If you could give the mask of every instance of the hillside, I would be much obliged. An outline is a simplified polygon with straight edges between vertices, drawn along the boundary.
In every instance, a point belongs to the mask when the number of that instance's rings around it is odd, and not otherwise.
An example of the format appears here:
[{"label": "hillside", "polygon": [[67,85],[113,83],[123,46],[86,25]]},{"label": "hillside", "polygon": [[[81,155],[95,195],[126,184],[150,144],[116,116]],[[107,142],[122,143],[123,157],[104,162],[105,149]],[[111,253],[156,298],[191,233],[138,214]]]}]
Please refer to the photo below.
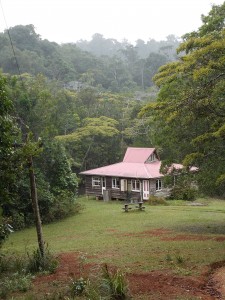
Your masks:
[{"label": "hillside", "polygon": [[56,80],[62,83],[77,82],[87,85],[97,87],[114,92],[145,89],[153,85],[152,78],[155,74],[160,66],[168,62],[176,59],[176,49],[179,43],[177,39],[172,35],[168,37],[166,41],[159,41],[151,40],[146,43],[142,40],[138,40],[136,45],[132,45],[125,41],[121,43],[113,39],[106,39],[100,34],[95,34],[90,42],[81,40],[76,43],[64,44],[60,45],[42,38],[35,30],[34,25],[18,25],[7,30],[0,34],[0,67],[4,73],[14,74],[27,73],[34,75],[41,74],[52,80]]}]

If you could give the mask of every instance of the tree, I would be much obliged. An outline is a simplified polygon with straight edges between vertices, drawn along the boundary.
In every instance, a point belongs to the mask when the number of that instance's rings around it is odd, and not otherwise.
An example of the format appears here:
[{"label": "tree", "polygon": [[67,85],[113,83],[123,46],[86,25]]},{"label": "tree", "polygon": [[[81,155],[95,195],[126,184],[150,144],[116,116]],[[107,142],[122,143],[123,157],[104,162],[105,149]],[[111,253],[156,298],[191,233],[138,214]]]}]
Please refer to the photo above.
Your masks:
[{"label": "tree", "polygon": [[183,163],[188,166],[195,165],[199,167],[199,184],[203,191],[209,194],[215,194],[224,196],[225,174],[225,101],[224,93],[225,83],[225,31],[224,27],[225,13],[225,3],[220,6],[213,6],[211,11],[208,16],[202,16],[203,25],[197,31],[185,35],[184,40],[178,49],[178,53],[186,53],[179,61],[168,64],[160,68],[158,73],[154,78],[155,82],[160,88],[157,104],[146,107],[145,111],[152,111],[155,116],[157,124],[158,132],[157,130],[158,141],[170,158],[176,160],[183,159]]},{"label": "tree", "polygon": [[13,116],[13,104],[8,95],[7,90],[7,82],[5,77],[0,73],[0,247],[6,238],[9,234],[11,230],[10,226],[7,219],[2,218],[2,209],[6,203],[10,204],[17,199],[15,189],[17,185],[18,173],[20,161],[17,154],[15,147],[15,139],[19,137],[19,130],[16,125],[15,119]]},{"label": "tree", "polygon": [[33,156],[36,155],[39,151],[39,145],[34,143],[31,143],[27,137],[26,143],[24,147],[25,153],[26,156],[27,154],[27,159],[29,175],[30,183],[30,192],[33,211],[34,216],[37,235],[37,237],[39,248],[40,253],[42,257],[45,257],[45,249],[44,242],[40,212],[38,200],[37,189],[36,182],[36,178],[34,170]]},{"label": "tree", "polygon": [[156,53],[150,53],[146,60],[145,64],[144,81],[144,85],[147,86],[154,85],[152,78],[157,72],[160,66],[164,65],[168,61],[164,55]]},{"label": "tree", "polygon": [[[18,25],[14,27],[10,27],[9,30],[11,38],[14,44],[15,42],[17,47],[17,48],[21,50],[27,49],[28,50],[32,50],[38,47],[40,39],[40,36],[35,32],[34,25],[30,24],[31,25],[24,25],[26,26],[20,25]],[[7,30],[5,30],[6,35],[7,34]]]},{"label": "tree", "polygon": [[13,144],[18,132],[15,124],[15,120],[12,115],[13,111],[13,103],[9,98],[6,91],[6,80],[0,73],[0,205],[4,202],[8,201],[13,194],[12,188],[15,184],[15,173],[16,165],[14,165],[15,150]]},{"label": "tree", "polygon": [[101,165],[108,164],[115,162],[118,158],[120,154],[120,151],[118,151],[119,137],[118,122],[114,119],[103,116],[97,118],[87,118],[82,121],[82,126],[72,133],[67,135],[61,136],[57,136],[55,140],[65,143],[65,144],[70,152],[76,163],[75,164],[78,171],[97,167]]}]

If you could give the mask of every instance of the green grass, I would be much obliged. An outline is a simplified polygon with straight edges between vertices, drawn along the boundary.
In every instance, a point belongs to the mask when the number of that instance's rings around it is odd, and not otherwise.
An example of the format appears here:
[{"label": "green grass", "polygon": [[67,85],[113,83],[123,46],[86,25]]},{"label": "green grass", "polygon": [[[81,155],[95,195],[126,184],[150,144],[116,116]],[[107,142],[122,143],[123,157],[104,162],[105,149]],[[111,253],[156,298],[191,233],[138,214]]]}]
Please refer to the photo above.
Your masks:
[{"label": "green grass", "polygon": [[[208,206],[189,206],[182,202],[170,202],[170,206],[153,206],[145,205],[146,208],[144,212],[132,210],[126,214],[122,210],[122,205],[119,201],[107,202],[79,198],[79,202],[84,205],[84,209],[77,215],[56,223],[43,226],[44,238],[50,250],[57,254],[72,251],[79,252],[86,257],[88,262],[108,263],[127,270],[148,271],[155,269],[171,268],[175,272],[186,274],[200,272],[205,265],[225,259],[224,249],[225,241],[218,241],[214,238],[225,237],[225,201],[207,200],[199,199],[198,203],[204,201]],[[23,253],[37,248],[36,232],[33,227],[10,235],[2,250],[7,253]],[[171,240],[178,235],[194,235],[195,239]],[[143,232],[159,229],[163,230],[162,235],[144,234]]]}]

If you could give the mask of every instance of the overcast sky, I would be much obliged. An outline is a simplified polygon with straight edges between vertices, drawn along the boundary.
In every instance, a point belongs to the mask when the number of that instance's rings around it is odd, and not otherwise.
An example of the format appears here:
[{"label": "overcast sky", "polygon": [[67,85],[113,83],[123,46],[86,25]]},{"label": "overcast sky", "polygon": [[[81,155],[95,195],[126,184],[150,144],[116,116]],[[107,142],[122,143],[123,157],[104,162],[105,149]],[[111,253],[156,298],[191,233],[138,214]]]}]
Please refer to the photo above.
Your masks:
[{"label": "overcast sky", "polygon": [[151,38],[158,40],[164,40],[169,34],[173,34],[178,37],[184,34],[198,29],[201,24],[201,14],[207,15],[210,10],[212,4],[222,4],[225,0],[0,0],[0,33],[8,26],[23,25],[34,24],[36,33],[40,34],[42,39],[46,39],[60,43],[75,42],[81,39],[89,41],[94,33],[100,33],[106,38],[114,38],[120,41],[126,39],[133,44],[138,38],[147,41]]}]

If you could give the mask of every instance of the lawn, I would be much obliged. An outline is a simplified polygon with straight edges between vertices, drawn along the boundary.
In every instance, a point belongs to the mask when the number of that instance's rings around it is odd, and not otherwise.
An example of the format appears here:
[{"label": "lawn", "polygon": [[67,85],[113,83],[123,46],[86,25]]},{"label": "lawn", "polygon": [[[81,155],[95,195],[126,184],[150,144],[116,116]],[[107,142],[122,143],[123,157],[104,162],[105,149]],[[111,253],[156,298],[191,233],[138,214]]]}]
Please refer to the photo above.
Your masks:
[{"label": "lawn", "polygon": [[[106,263],[123,269],[127,272],[149,272],[153,270],[165,270],[169,268],[172,272],[184,275],[199,274],[204,270],[205,266],[225,259],[225,201],[200,199],[197,201],[206,204],[205,206],[191,206],[184,203],[171,201],[169,206],[153,206],[145,205],[146,209],[142,212],[134,209],[127,213],[122,211],[122,203],[118,201],[106,202],[88,199],[83,197],[78,199],[84,208],[79,214],[59,222],[43,226],[44,239],[50,250],[56,254],[71,252],[79,253],[80,257],[85,257],[85,263]],[[36,233],[34,228],[29,228],[12,234],[4,245],[2,250],[6,253],[25,253],[37,247]]]}]

